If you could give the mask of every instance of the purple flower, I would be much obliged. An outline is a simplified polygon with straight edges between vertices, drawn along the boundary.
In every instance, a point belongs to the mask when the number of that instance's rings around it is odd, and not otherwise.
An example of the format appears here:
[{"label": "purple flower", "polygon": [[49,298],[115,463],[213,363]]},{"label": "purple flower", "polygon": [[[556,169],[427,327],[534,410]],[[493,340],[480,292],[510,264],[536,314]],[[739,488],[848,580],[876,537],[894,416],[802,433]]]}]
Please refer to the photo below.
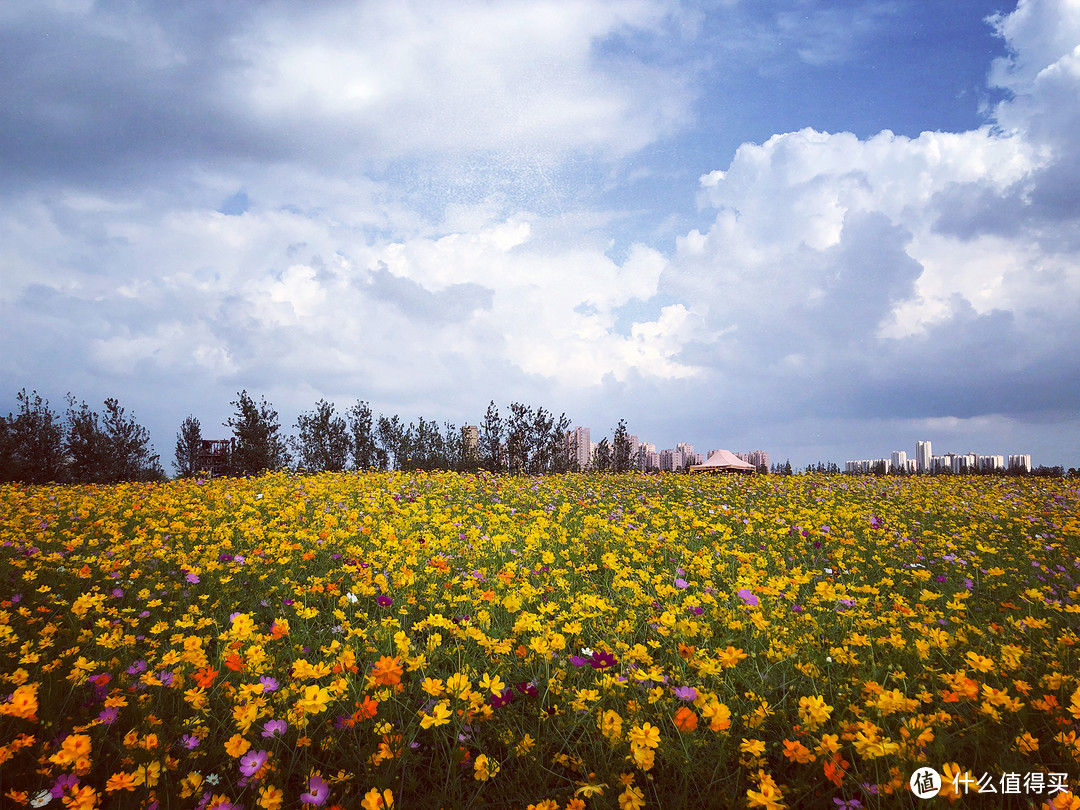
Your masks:
[{"label": "purple flower", "polygon": [[594,670],[600,670],[615,666],[617,661],[613,653],[604,651],[594,651],[591,656],[590,665]]},{"label": "purple flower", "polygon": [[378,604],[383,607],[388,607],[392,605],[393,601],[390,597],[383,595],[379,595],[376,600]]},{"label": "purple flower", "polygon": [[59,777],[51,788],[50,792],[54,798],[62,798],[67,790],[75,790],[79,784],[79,778],[74,774],[66,774]]},{"label": "purple flower", "polygon": [[185,734],[181,740],[182,745],[189,750],[193,750],[200,744],[201,740],[196,736]]},{"label": "purple flower", "polygon": [[118,598],[123,597],[124,593],[121,588],[115,588],[112,592],[113,597]]},{"label": "purple flower", "polygon": [[278,719],[271,719],[264,724],[261,736],[265,738],[271,738],[283,734],[287,728],[287,724],[284,720]]},{"label": "purple flower", "polygon": [[757,606],[759,603],[759,599],[753,592],[745,588],[737,590],[737,594],[748,606]]},{"label": "purple flower", "polygon": [[264,688],[264,693],[272,692],[278,689],[280,685],[273,677],[267,676],[261,676],[259,679]]},{"label": "purple flower", "polygon": [[568,659],[571,664],[575,667],[582,667],[589,663],[589,660],[581,656],[575,655],[571,655]]},{"label": "purple flower", "polygon": [[320,777],[316,775],[310,778],[308,784],[308,792],[301,794],[300,798],[302,802],[318,805],[322,805],[327,799],[329,792],[329,785]]},{"label": "purple flower", "polygon": [[266,764],[268,757],[268,752],[264,750],[247,754],[241,757],[240,764],[240,769],[242,774],[247,777],[253,776]]},{"label": "purple flower", "polygon": [[198,575],[192,572],[193,573],[188,573],[186,577],[186,581],[192,584],[198,584],[200,581]]},{"label": "purple flower", "polygon": [[689,587],[689,583],[683,578],[680,577],[675,579],[674,584],[678,589],[685,589]]},{"label": "purple flower", "polygon": [[693,701],[697,699],[698,695],[697,691],[694,687],[688,686],[682,686],[673,688],[674,695],[683,701]]},{"label": "purple flower", "polygon": [[117,719],[118,713],[118,708],[114,706],[112,707],[107,707],[99,714],[97,719],[102,723],[107,724],[111,724]]}]

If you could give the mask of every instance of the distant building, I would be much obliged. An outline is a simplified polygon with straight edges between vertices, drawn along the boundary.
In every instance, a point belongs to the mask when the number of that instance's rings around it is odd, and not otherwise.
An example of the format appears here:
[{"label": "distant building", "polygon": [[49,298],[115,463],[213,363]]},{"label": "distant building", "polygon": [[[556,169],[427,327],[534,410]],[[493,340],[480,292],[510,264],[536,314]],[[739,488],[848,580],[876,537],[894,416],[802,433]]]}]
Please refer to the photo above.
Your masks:
[{"label": "distant building", "polygon": [[462,432],[465,454],[477,455],[479,444],[479,435],[478,426],[467,425],[462,428]]},{"label": "distant building", "polygon": [[573,432],[574,452],[574,460],[579,470],[584,470],[589,467],[592,450],[592,445],[590,439],[590,428],[580,426],[575,428]]},{"label": "distant building", "polygon": [[1030,473],[1032,468],[1031,463],[1031,458],[1029,454],[1016,454],[1009,456],[1008,468],[1011,470],[1021,470]]},{"label": "distant building", "polygon": [[[745,452],[735,452],[734,455],[738,458],[751,464],[760,469],[769,470],[770,457],[768,452],[761,450],[754,450]],[[711,451],[710,454],[714,453],[718,451]]]},{"label": "distant building", "polygon": [[918,441],[916,444],[916,471],[919,473],[927,473],[931,471],[932,449],[931,443],[928,439],[927,441]]}]

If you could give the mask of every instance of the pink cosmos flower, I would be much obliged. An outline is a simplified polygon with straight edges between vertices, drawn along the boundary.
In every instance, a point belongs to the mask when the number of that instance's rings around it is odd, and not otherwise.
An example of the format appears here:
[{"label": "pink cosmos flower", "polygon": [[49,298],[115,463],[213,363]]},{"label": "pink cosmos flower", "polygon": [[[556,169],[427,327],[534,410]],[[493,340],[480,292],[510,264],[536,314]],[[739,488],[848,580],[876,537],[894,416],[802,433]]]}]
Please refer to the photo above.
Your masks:
[{"label": "pink cosmos flower", "polygon": [[268,721],[264,724],[261,736],[265,738],[271,738],[283,734],[287,728],[287,724],[284,720],[278,719],[273,719]]},{"label": "pink cosmos flower", "polygon": [[301,794],[300,798],[302,802],[317,805],[322,805],[326,800],[329,793],[329,786],[321,777],[314,775],[309,779],[308,788],[308,792]]},{"label": "pink cosmos flower", "polygon": [[737,595],[749,606],[757,606],[759,603],[759,598],[748,589],[744,588],[737,591]]},{"label": "pink cosmos flower", "polygon": [[242,774],[247,777],[253,776],[266,764],[268,757],[268,752],[264,750],[247,754],[241,757],[240,764],[240,769]]}]

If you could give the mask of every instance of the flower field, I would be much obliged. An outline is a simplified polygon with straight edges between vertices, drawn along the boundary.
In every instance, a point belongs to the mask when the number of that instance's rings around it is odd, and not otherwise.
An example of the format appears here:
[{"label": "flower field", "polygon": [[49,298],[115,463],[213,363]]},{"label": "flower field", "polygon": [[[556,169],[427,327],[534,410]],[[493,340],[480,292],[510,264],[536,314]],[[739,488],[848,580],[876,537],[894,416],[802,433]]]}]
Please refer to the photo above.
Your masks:
[{"label": "flower field", "polygon": [[725,477],[572,475],[546,478],[372,473],[96,486],[0,487],[0,805],[84,808],[414,808],[920,807],[908,778],[925,765],[941,773],[941,793],[927,805],[1080,807],[1080,581],[1080,493],[1075,482],[1017,478]]}]

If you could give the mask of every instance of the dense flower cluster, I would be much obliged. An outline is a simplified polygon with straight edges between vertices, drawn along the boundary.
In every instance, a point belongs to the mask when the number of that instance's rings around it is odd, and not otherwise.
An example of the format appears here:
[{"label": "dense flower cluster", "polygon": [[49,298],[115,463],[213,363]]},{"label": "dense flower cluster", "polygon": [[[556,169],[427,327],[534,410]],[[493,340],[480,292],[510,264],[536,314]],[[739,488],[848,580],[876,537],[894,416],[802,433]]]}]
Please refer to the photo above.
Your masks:
[{"label": "dense flower cluster", "polygon": [[615,476],[572,475],[540,479],[423,473],[294,475],[130,485],[0,488],[0,767],[4,805],[142,808],[433,807],[564,808],[878,806],[909,792],[908,776],[927,764],[973,793],[982,774],[1018,774],[1063,788],[1031,798],[1056,808],[1080,805],[1080,492],[1067,482],[1039,479]]}]

